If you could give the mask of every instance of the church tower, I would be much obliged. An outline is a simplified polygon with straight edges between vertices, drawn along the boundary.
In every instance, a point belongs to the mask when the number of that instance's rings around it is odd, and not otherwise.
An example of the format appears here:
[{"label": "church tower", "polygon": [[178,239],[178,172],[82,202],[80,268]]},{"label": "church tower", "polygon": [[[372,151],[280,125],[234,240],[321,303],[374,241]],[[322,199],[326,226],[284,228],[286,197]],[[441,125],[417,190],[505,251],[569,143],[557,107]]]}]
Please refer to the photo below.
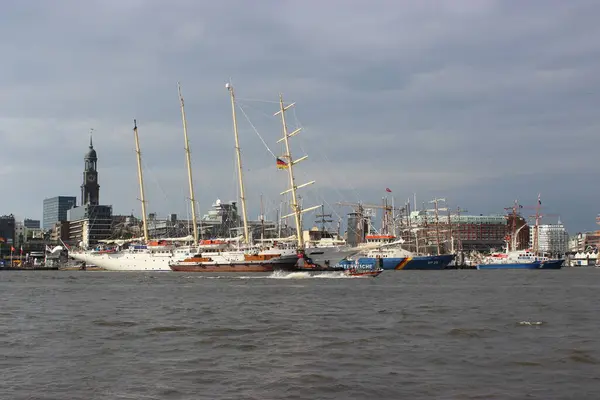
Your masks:
[{"label": "church tower", "polygon": [[90,133],[90,140],[89,149],[84,158],[85,166],[83,174],[83,181],[81,188],[82,197],[81,202],[82,205],[99,205],[99,189],[97,167],[97,154],[93,147],[92,138]]}]

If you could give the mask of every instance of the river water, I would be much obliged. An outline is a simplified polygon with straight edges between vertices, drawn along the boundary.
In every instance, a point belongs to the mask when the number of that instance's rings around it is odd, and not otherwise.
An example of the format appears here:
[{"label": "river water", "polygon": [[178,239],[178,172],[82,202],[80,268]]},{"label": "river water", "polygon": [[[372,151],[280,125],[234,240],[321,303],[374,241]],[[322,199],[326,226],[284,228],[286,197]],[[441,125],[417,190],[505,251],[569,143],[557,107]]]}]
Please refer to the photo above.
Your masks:
[{"label": "river water", "polygon": [[4,271],[0,273],[0,399],[446,399],[600,399],[600,268],[572,268],[555,271],[386,271],[377,278],[346,278],[331,273],[312,278],[303,273],[264,275],[260,274],[126,273],[82,271]]}]

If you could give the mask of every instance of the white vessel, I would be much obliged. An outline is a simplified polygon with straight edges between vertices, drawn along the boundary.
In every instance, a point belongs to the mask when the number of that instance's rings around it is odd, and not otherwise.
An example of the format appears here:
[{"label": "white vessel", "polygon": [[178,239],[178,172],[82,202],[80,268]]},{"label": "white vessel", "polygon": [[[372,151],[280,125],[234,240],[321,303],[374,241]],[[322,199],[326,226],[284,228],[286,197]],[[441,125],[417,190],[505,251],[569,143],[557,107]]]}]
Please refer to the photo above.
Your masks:
[{"label": "white vessel", "polygon": [[70,252],[70,256],[79,261],[83,261],[88,265],[95,265],[106,270],[123,271],[170,271],[169,262],[173,260],[191,256],[195,251],[195,247],[191,247],[186,245],[180,246],[174,242],[168,241],[150,242],[146,244],[138,243],[139,244],[131,243],[125,248],[118,246],[115,247],[110,244],[90,251],[86,251]]},{"label": "white vessel", "polygon": [[193,237],[170,239],[161,239],[154,241],[150,241],[148,233],[148,227],[147,223],[141,157],[137,124],[134,119],[134,136],[136,149],[140,190],[140,199],[142,207],[142,217],[144,238],[133,241],[113,241],[104,246],[100,246],[96,249],[92,250],[71,251],[70,256],[77,260],[108,270],[125,271],[170,271],[169,263],[195,254],[197,248],[198,236],[192,175],[191,163],[183,96],[178,83],[178,92],[180,101],[184,134],[186,159],[187,166],[193,224]]}]

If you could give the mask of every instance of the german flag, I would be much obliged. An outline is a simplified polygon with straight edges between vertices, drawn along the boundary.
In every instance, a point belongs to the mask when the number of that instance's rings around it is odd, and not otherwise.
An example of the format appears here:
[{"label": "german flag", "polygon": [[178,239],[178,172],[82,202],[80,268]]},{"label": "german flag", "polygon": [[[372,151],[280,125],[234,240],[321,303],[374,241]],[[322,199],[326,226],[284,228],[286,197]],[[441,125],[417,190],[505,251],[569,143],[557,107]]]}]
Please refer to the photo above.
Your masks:
[{"label": "german flag", "polygon": [[287,169],[288,167],[288,165],[285,161],[280,158],[276,158],[276,164],[278,169]]}]

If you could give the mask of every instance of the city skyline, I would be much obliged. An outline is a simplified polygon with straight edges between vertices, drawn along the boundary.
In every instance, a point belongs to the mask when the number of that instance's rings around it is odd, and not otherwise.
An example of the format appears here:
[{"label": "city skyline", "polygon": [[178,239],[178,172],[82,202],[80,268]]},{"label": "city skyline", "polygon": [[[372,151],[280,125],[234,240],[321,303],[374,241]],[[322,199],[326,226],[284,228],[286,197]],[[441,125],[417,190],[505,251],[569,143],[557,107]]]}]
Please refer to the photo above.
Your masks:
[{"label": "city skyline", "polygon": [[[378,202],[393,195],[398,205],[417,193],[418,203],[440,197],[475,214],[502,214],[517,198],[523,205],[534,206],[541,192],[544,213],[560,215],[570,233],[596,229],[595,218],[598,213],[597,162],[600,146],[600,129],[594,105],[598,102],[600,80],[595,73],[600,46],[595,39],[600,29],[595,22],[600,6],[594,2],[531,1],[527,2],[464,1],[442,4],[435,2],[359,2],[295,3],[269,2],[231,6],[209,2],[101,2],[85,4],[64,0],[30,7],[14,2],[7,3],[0,18],[0,32],[12,40],[3,44],[4,63],[0,67],[0,139],[4,148],[0,175],[12,194],[4,199],[1,213],[42,220],[42,199],[62,195],[78,197],[90,129],[94,127],[94,146],[98,152],[98,176],[103,204],[113,204],[115,214],[141,215],[132,129],[134,117],[138,119],[149,212],[186,218],[189,210],[181,124],[176,83],[181,80],[185,100],[200,217],[217,198],[227,202],[237,198],[231,113],[225,83],[231,79],[238,95],[240,135],[250,216],[259,215],[261,197],[270,210],[280,203],[279,193],[287,188],[287,175],[276,168],[275,158],[262,143],[261,137],[275,155],[280,155],[280,122],[275,116],[278,92],[296,105],[288,124],[306,128],[292,142],[294,156],[310,155],[308,160],[298,165],[298,182],[315,179],[315,187],[302,192],[307,205],[345,201]],[[330,207],[344,218],[348,208]]]}]

